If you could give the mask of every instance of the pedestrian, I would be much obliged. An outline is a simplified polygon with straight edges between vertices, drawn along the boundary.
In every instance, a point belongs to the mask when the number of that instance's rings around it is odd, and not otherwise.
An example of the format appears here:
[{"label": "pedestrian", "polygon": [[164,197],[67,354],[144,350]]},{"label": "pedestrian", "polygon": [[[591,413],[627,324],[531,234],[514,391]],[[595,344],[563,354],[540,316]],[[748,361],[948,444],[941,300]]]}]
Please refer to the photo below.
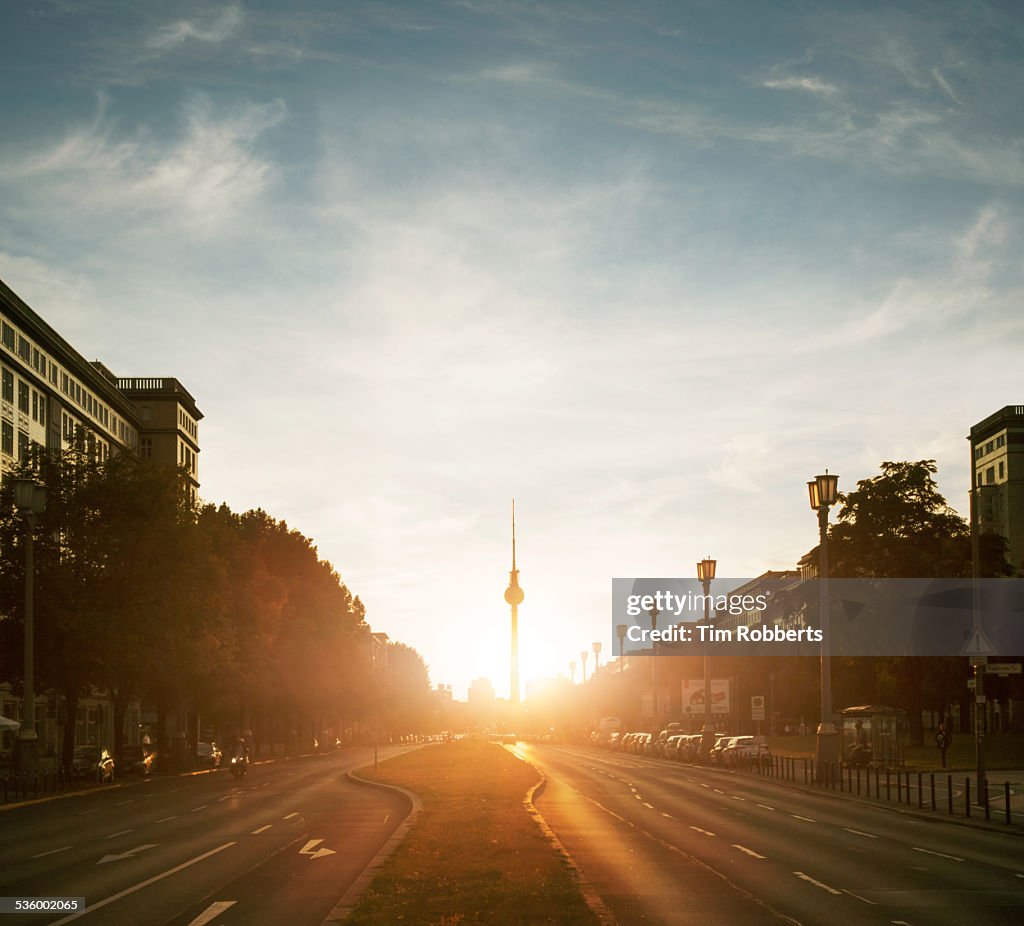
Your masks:
[{"label": "pedestrian", "polygon": [[944,723],[940,723],[935,735],[935,741],[940,753],[942,769],[946,767],[946,755],[952,741],[952,735],[947,731]]}]

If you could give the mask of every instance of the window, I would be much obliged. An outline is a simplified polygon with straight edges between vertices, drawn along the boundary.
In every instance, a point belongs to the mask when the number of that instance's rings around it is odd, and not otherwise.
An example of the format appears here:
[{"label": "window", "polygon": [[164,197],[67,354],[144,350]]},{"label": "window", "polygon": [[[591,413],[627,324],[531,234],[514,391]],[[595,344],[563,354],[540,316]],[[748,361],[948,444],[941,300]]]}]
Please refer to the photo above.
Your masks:
[{"label": "window", "polygon": [[995,480],[995,467],[987,467],[985,477],[986,484],[994,484]]},{"label": "window", "polygon": [[14,379],[13,372],[5,368],[2,371],[2,399],[7,402],[13,404],[14,400]]},{"label": "window", "polygon": [[18,342],[18,355],[24,360],[26,364],[30,363],[31,351],[31,344],[24,338],[19,335]]},{"label": "window", "polygon": [[29,451],[30,443],[28,434],[26,432],[19,430],[18,433],[18,459],[24,462],[27,462],[29,458]]},{"label": "window", "polygon": [[56,386],[58,382],[58,371],[56,366],[51,362],[49,369],[49,378],[52,385]]},{"label": "window", "polygon": [[15,332],[13,328],[4,321],[2,324],[2,334],[0,334],[0,339],[2,339],[2,344],[8,348],[12,353],[15,352]]},{"label": "window", "polygon": [[2,424],[2,437],[0,437],[0,450],[5,454],[9,456],[13,456],[13,426],[8,422],[4,421]]},{"label": "window", "polygon": [[1001,480],[1005,477],[1005,461],[999,461],[998,466],[998,478]]},{"label": "window", "polygon": [[28,414],[29,412],[29,389],[28,384],[20,380],[18,382],[18,407],[21,412]]},{"label": "window", "polygon": [[150,459],[152,456],[152,440],[149,438],[142,438],[140,442],[140,457],[144,459]]}]

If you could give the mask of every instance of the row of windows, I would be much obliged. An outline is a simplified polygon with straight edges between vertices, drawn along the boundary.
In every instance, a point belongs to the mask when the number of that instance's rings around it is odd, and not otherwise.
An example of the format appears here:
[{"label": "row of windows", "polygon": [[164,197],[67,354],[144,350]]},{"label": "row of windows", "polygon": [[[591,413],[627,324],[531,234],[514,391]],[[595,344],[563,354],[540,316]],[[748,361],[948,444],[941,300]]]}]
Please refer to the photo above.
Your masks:
[{"label": "row of windows", "polygon": [[[15,431],[13,425],[7,421],[1,421],[0,426],[0,452],[9,457],[15,457]],[[28,433],[18,428],[17,435],[17,459],[21,461],[27,461],[30,456],[32,446],[40,448],[39,444],[30,440]]]},{"label": "row of windows", "polygon": [[980,470],[976,476],[976,482],[978,486],[995,484],[997,481],[1002,481],[1005,477],[1006,470],[1004,460],[1000,460],[996,466],[990,466],[985,469],[983,474]]},{"label": "row of windows", "polygon": [[193,439],[198,440],[198,428],[197,424],[184,410],[179,407],[179,427],[191,436]]},{"label": "row of windows", "polygon": [[134,449],[137,444],[137,435],[134,429],[70,375],[63,370],[4,320],[0,332],[0,343],[55,386],[59,386],[61,392],[93,418],[122,443]]},{"label": "row of windows", "polygon": [[983,445],[978,445],[975,449],[975,459],[978,459],[1004,446],[1006,442],[1006,435],[1004,433],[997,436]]},{"label": "row of windows", "polygon": [[[41,425],[45,425],[47,418],[46,410],[47,400],[45,395],[32,388],[23,380],[17,377],[17,404],[18,410],[27,416],[31,414],[32,419]],[[15,379],[14,372],[4,367],[0,369],[0,398],[11,405],[15,404]]]}]

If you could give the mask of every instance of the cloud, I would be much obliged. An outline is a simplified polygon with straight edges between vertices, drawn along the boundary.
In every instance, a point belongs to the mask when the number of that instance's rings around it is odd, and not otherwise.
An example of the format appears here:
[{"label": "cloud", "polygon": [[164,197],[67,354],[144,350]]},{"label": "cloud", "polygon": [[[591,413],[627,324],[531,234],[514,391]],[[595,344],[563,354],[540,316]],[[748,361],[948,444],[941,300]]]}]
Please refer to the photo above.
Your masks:
[{"label": "cloud", "polygon": [[762,82],[762,86],[772,89],[783,90],[797,90],[825,96],[833,96],[839,92],[838,87],[817,77],[809,76],[801,76],[766,80]]},{"label": "cloud", "polygon": [[217,108],[206,95],[195,95],[180,108],[180,136],[169,139],[159,138],[145,125],[125,137],[109,114],[106,99],[101,97],[93,121],[71,131],[58,143],[5,163],[7,174],[37,183],[37,199],[48,197],[83,214],[121,216],[163,214],[176,215],[194,230],[216,227],[258,197],[268,185],[274,172],[273,164],[257,151],[264,135],[284,120],[287,110],[282,102],[240,104],[233,109]]},{"label": "cloud", "polygon": [[180,19],[160,27],[145,40],[145,46],[153,52],[164,53],[172,50],[191,40],[207,44],[218,44],[229,38],[240,29],[245,17],[243,8],[237,4],[231,4],[218,11],[211,11],[205,16],[199,19]]}]

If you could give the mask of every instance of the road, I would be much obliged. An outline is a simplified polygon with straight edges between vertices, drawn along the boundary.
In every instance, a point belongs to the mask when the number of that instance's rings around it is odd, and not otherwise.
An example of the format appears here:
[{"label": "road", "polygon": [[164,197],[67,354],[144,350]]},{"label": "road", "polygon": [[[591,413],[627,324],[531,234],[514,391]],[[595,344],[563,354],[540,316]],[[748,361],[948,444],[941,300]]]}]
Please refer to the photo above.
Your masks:
[{"label": "road", "polygon": [[[249,926],[318,926],[411,809],[403,795],[351,782],[345,772],[372,763],[372,750],[360,749],[252,766],[248,775],[236,782],[226,769],[208,774],[152,779],[11,809],[0,814],[0,897],[85,897],[86,912],[2,915],[3,925],[73,923],[136,926],[141,923],[186,926],[245,924]],[[410,746],[381,749],[381,758],[409,750]]]},{"label": "road", "polygon": [[724,924],[800,923],[805,924],[907,924],[911,926],[1018,925],[1024,921],[1024,839],[1017,833],[985,831],[929,819],[749,775],[585,748],[519,744],[513,751],[545,772],[549,782],[535,804],[620,924]]}]

